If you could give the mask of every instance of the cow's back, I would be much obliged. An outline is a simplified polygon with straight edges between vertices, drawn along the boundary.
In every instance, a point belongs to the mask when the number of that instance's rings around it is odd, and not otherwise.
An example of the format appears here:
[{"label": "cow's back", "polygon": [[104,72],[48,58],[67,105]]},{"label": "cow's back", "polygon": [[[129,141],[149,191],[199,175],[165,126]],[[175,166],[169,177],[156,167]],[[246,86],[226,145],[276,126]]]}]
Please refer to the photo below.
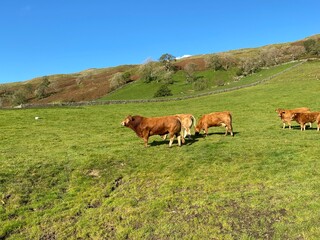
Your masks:
[{"label": "cow's back", "polygon": [[179,119],[177,117],[173,116],[163,116],[165,117],[161,117],[145,118],[144,120],[141,127],[150,131],[150,135],[163,135],[169,133],[179,133],[181,130],[181,123]]},{"label": "cow's back", "polygon": [[207,120],[206,120],[211,127],[211,125],[214,126],[224,124],[229,125],[227,124],[231,124],[232,120],[231,113],[229,111],[226,111],[222,112],[217,112],[211,113],[207,115]]}]

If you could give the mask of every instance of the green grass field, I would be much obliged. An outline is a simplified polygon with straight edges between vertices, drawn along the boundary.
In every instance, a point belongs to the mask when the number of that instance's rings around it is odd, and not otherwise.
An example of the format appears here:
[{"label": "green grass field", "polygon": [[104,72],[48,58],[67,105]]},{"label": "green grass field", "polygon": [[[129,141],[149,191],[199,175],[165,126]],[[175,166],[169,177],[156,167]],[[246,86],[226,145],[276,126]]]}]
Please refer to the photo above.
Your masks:
[{"label": "green grass field", "polygon": [[[260,85],[235,91],[198,98],[172,102],[95,106],[72,108],[1,110],[0,161],[0,239],[317,239],[320,235],[320,179],[319,144],[320,134],[314,126],[302,133],[295,122],[292,130],[282,128],[282,124],[275,111],[277,107],[292,108],[305,106],[320,111],[318,98],[320,90],[320,61],[305,63]],[[127,114],[140,114],[146,116],[157,116],[181,113],[192,113],[198,118],[204,113],[227,110],[232,111],[235,136],[223,136],[224,128],[210,128],[208,138],[199,137],[178,148],[176,140],[172,147],[168,149],[168,140],[164,141],[158,136],[150,137],[150,147],[146,148],[132,130],[119,125]]]}]

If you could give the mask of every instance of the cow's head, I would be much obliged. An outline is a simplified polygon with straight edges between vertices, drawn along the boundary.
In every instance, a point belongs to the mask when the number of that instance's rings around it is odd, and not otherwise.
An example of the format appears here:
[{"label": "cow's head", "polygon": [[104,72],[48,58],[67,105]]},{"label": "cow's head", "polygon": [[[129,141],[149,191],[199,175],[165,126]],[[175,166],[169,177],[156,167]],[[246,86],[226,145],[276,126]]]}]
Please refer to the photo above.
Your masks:
[{"label": "cow's head", "polygon": [[282,115],[285,114],[285,110],[283,109],[276,109],[275,111],[277,112],[279,117],[280,117],[284,116]]},{"label": "cow's head", "polygon": [[201,131],[200,127],[196,126],[195,127],[195,136],[198,136],[200,133],[200,129]]},{"label": "cow's head", "polygon": [[133,117],[130,115],[128,115],[121,123],[122,126],[128,126],[128,125],[132,120],[133,122]]},{"label": "cow's head", "polygon": [[295,120],[295,119],[298,114],[299,113],[293,113],[291,116],[291,120]]}]

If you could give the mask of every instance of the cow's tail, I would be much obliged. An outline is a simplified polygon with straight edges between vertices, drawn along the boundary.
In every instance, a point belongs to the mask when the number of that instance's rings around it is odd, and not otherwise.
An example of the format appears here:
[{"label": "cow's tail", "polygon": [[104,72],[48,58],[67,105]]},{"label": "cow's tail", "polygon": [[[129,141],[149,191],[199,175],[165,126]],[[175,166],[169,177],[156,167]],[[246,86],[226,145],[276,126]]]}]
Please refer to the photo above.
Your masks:
[{"label": "cow's tail", "polygon": [[231,136],[234,136],[233,129],[232,120],[232,116],[231,112],[228,112],[230,117],[230,124],[229,128],[231,129],[229,129]]},{"label": "cow's tail", "polygon": [[183,145],[185,143],[184,134],[181,134],[182,128],[183,130],[182,122],[181,118],[179,116],[175,115],[175,116],[178,120],[180,123],[181,128],[180,135],[178,137],[178,142],[180,138]]},{"label": "cow's tail", "polygon": [[192,126],[195,127],[196,125],[196,119],[192,114],[191,116],[192,123],[191,128]]}]

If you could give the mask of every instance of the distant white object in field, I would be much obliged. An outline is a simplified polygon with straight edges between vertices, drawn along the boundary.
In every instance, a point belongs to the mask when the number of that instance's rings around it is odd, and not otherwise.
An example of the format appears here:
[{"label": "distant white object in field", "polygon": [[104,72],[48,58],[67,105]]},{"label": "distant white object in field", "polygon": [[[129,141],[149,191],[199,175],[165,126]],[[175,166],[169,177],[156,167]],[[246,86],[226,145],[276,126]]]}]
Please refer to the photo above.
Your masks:
[{"label": "distant white object in field", "polygon": [[41,118],[37,116],[36,115],[35,120],[39,120]]}]

